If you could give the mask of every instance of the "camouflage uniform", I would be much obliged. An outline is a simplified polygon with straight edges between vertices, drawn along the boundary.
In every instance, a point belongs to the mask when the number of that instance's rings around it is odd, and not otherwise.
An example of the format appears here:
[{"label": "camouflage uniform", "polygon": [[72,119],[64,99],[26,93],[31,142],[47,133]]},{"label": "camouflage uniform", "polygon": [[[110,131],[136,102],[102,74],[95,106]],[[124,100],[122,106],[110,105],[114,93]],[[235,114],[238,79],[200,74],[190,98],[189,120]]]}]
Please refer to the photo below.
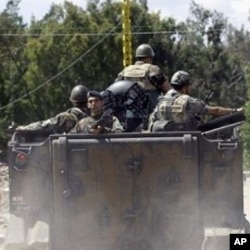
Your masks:
[{"label": "camouflage uniform", "polygon": [[71,108],[66,111],[66,112],[74,114],[76,116],[77,120],[78,121],[84,118],[89,116],[89,111],[87,107],[71,107]]},{"label": "camouflage uniform", "polygon": [[50,118],[46,120],[35,122],[25,126],[21,126],[17,127],[17,130],[33,131],[37,130],[37,131],[41,130],[46,131],[53,133],[64,133],[64,132],[68,133],[75,125],[78,119],[77,118],[73,113],[65,112],[61,112],[63,113],[60,113],[54,117]]},{"label": "camouflage uniform", "polygon": [[73,106],[74,107],[72,107],[66,111],[58,114],[54,117],[50,118],[46,120],[35,122],[25,126],[20,126],[15,129],[21,131],[23,130],[36,131],[40,130],[47,131],[51,133],[67,133],[75,126],[76,122],[88,116],[89,115],[89,111],[86,106],[87,94],[88,89],[83,85],[79,84],[81,85],[76,85],[72,90],[70,96],[70,100]]},{"label": "camouflage uniform", "polygon": [[[102,113],[101,115],[95,116],[91,116],[81,119],[76,125],[70,132],[73,133],[85,133],[89,134],[89,131],[94,124],[102,117]],[[109,121],[106,122],[105,126],[106,127],[102,129],[100,133],[102,134],[111,133],[119,133],[123,131],[123,128],[118,119],[114,116],[110,115],[110,117]]]},{"label": "camouflage uniform", "polygon": [[207,104],[203,101],[199,99],[191,97],[185,94],[181,94],[174,90],[169,90],[165,96],[161,98],[150,118],[150,126],[149,124],[150,130],[154,130],[159,124],[163,125],[162,130],[197,130],[198,127],[202,122],[201,116],[202,118],[207,112]]},{"label": "camouflage uniform", "polygon": [[73,107],[67,110],[67,112],[72,113],[76,116],[78,121],[88,116],[89,114],[89,110],[87,107],[87,96],[88,90],[84,85],[78,84],[80,85],[77,85],[72,89],[69,100],[70,100],[73,106]]},{"label": "camouflage uniform", "polygon": [[139,85],[143,88],[147,90],[159,90],[161,85],[162,84],[167,80],[166,76],[162,73],[161,69],[156,65],[148,64],[150,63],[145,63],[142,61],[136,61],[134,65],[130,65],[126,67],[123,71],[118,74],[118,80],[129,80],[133,82],[138,82]]},{"label": "camouflage uniform", "polygon": [[137,82],[149,95],[150,99],[150,112],[152,112],[153,108],[156,106],[158,98],[159,97],[161,93],[160,88],[163,83],[167,80],[167,78],[163,73],[160,68],[156,65],[149,64],[142,61],[138,61],[133,65],[131,65],[127,67],[121,72],[119,73],[117,78],[116,81],[121,80],[128,80],[133,82]]}]

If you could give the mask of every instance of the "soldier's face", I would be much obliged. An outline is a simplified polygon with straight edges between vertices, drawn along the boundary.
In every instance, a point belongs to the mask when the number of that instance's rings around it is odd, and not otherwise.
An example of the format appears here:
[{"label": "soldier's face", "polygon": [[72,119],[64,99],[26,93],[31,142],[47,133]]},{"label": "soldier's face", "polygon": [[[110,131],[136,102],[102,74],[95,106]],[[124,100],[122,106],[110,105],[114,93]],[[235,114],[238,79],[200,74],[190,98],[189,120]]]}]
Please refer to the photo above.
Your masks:
[{"label": "soldier's face", "polygon": [[101,113],[102,111],[102,107],[103,103],[102,100],[98,99],[100,98],[94,97],[89,97],[88,100],[88,105],[87,105],[89,109],[90,109],[92,114],[97,115]]},{"label": "soldier's face", "polygon": [[153,58],[149,57],[145,58],[145,63],[147,63],[152,64],[153,62]]}]

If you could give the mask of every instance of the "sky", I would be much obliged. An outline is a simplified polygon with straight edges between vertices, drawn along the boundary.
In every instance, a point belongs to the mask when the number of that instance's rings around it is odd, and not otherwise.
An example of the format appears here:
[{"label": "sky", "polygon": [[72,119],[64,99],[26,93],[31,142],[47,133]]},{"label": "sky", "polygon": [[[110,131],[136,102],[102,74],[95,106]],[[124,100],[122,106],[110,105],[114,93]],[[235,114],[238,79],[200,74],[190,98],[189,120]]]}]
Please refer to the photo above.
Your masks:
[{"label": "sky", "polygon": [[[195,2],[200,4],[207,9],[216,10],[223,13],[228,18],[229,22],[238,28],[240,28],[243,23],[246,29],[250,30],[250,23],[248,20],[248,16],[250,16],[250,0],[195,0]],[[172,17],[180,21],[184,21],[188,17],[189,13],[189,9],[191,0],[148,0],[149,12],[160,12],[162,17]],[[37,20],[42,18],[48,11],[52,3],[63,3],[65,0],[21,0],[20,7],[20,13],[24,18],[24,22],[29,22],[33,14]],[[85,7],[87,0],[68,0],[79,6]],[[2,11],[8,1],[9,0],[1,0],[0,12]]]}]

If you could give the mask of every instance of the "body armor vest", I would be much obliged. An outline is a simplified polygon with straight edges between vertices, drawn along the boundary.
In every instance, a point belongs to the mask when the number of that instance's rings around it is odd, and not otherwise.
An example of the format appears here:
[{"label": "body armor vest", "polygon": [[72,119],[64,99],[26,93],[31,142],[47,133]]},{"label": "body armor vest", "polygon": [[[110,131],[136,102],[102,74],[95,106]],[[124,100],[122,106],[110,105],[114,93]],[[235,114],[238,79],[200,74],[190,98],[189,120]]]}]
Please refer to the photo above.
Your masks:
[{"label": "body armor vest", "polygon": [[137,82],[143,89],[150,90],[154,90],[157,88],[151,84],[149,80],[149,76],[148,76],[150,68],[151,68],[151,64],[145,63],[136,63],[135,65],[131,65],[125,68],[122,74],[124,80],[129,80],[133,82]]},{"label": "body armor vest", "polygon": [[[186,107],[188,100],[189,96],[188,95],[180,94],[176,94],[175,96],[171,96],[167,94],[160,101],[157,107],[155,118],[155,125],[152,125],[158,128],[154,130],[156,131],[167,130],[173,130],[177,131],[182,130],[180,131],[187,130],[196,130],[194,125],[192,121],[189,121],[187,114]],[[165,123],[161,122],[165,121]]]},{"label": "body armor vest", "polygon": [[157,120],[172,120],[176,123],[180,123],[187,122],[186,105],[187,101],[189,97],[188,95],[180,95],[178,94],[174,96],[169,96],[167,95],[161,99],[157,109]]}]

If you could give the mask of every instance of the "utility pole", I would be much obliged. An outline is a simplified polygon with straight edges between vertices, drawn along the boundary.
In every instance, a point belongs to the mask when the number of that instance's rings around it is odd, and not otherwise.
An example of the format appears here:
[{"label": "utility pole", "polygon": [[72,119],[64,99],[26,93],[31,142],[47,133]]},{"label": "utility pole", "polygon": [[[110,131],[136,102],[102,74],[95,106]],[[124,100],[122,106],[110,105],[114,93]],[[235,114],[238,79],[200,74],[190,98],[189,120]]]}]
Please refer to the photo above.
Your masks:
[{"label": "utility pole", "polygon": [[131,30],[130,9],[130,0],[123,0],[122,9],[122,28],[123,54],[123,66],[125,67],[132,64],[132,44],[131,39],[132,41]]}]

